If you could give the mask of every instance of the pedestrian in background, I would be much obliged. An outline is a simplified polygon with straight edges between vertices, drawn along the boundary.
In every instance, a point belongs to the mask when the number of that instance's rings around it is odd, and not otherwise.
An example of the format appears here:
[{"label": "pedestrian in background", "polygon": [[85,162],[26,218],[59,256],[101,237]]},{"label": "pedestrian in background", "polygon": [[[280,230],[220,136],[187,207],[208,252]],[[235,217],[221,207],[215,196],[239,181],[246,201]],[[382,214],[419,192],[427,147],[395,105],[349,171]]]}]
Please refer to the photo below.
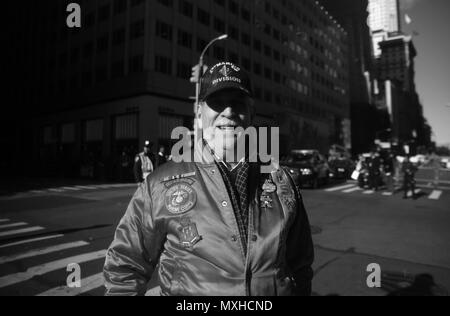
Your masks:
[{"label": "pedestrian in background", "polygon": [[146,141],[144,147],[143,151],[135,157],[134,171],[135,179],[136,183],[140,184],[144,182],[148,175],[154,171],[155,167],[155,159],[151,151],[152,149],[153,143]]},{"label": "pedestrian in background", "polygon": [[413,199],[417,198],[415,190],[415,173],[417,172],[417,168],[410,160],[410,159],[409,155],[407,155],[404,161],[402,166],[402,170],[404,177],[403,190],[404,188],[404,199],[408,199],[408,194],[410,190],[412,191],[412,195]]}]

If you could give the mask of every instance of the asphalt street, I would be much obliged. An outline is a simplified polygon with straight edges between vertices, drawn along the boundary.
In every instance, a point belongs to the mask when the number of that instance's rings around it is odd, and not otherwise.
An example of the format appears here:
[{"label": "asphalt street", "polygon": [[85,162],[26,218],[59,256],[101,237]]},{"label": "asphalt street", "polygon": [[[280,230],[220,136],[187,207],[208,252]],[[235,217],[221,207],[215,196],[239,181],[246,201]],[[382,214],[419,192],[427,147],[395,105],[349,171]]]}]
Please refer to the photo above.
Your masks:
[{"label": "asphalt street", "polygon": [[[353,182],[331,184],[317,190],[303,190],[303,197],[310,219],[316,251],[315,272],[313,291],[315,295],[386,295],[406,290],[421,294],[447,295],[450,288],[450,209],[450,191],[443,189],[434,189],[425,183],[418,190],[419,200],[403,200],[401,192],[391,195],[385,192],[375,192],[358,189]],[[134,184],[72,184],[0,196],[0,295],[104,295],[102,269],[104,261],[104,253],[112,240],[115,228],[136,188]],[[82,280],[80,288],[69,288],[66,281],[71,272],[66,269],[70,263],[80,264]],[[378,264],[381,270],[381,288],[368,288],[366,281],[370,273],[366,268],[373,263]]]}]

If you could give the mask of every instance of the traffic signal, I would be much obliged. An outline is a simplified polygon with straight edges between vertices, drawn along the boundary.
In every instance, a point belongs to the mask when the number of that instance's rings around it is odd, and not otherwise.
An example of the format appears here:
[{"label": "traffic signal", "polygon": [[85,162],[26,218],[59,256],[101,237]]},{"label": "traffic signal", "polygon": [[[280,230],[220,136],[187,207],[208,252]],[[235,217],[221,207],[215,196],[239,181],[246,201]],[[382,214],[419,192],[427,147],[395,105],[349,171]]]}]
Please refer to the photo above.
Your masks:
[{"label": "traffic signal", "polygon": [[198,64],[193,67],[192,68],[192,74],[190,80],[191,83],[199,83],[200,79],[201,76],[206,72],[208,68],[207,65],[203,65],[203,70],[201,74],[200,72],[200,68],[199,64]]}]

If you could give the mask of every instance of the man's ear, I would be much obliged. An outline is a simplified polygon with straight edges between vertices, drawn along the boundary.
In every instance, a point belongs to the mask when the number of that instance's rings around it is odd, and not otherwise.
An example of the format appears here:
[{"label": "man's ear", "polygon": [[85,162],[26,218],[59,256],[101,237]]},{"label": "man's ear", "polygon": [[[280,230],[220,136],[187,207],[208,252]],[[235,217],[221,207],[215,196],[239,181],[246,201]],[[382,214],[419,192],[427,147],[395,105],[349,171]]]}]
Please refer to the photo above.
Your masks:
[{"label": "man's ear", "polygon": [[203,103],[201,102],[199,102],[197,106],[197,125],[199,129],[202,129],[202,111],[203,105],[202,107]]}]

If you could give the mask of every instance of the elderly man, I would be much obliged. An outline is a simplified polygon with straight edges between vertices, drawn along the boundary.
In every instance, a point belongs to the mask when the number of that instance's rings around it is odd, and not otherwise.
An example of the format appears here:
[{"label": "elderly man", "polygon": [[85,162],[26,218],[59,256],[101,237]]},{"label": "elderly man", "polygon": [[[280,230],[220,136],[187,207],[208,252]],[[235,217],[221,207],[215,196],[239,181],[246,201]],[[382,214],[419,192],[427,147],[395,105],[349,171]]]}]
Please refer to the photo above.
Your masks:
[{"label": "elderly man", "polygon": [[212,67],[202,78],[201,103],[199,110],[200,128],[204,131],[202,141],[206,149],[195,155],[199,158],[194,162],[169,162],[150,175],[137,191],[117,229],[114,240],[107,253],[104,270],[108,295],[142,295],[146,293],[149,280],[156,272],[161,295],[204,296],[248,296],[311,295],[313,248],[309,224],[300,194],[290,173],[275,166],[271,173],[262,173],[259,163],[250,163],[247,156],[229,158],[232,147],[236,145],[235,127],[249,127],[254,110],[249,78],[241,68],[229,62],[222,62]]}]

